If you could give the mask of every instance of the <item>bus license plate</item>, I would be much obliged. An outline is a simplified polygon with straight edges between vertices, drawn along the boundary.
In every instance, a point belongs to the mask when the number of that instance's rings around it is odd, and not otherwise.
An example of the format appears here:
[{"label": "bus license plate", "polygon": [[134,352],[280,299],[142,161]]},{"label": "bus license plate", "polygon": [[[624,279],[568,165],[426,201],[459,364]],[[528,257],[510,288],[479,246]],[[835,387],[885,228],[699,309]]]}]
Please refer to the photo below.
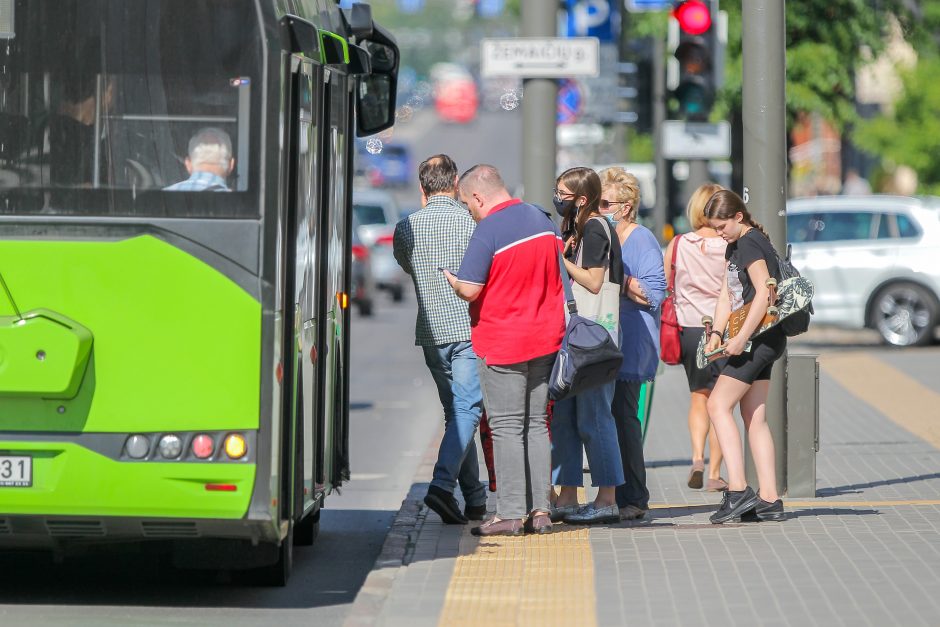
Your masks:
[{"label": "bus license plate", "polygon": [[28,456],[0,456],[0,487],[31,487],[32,483],[32,458]]}]

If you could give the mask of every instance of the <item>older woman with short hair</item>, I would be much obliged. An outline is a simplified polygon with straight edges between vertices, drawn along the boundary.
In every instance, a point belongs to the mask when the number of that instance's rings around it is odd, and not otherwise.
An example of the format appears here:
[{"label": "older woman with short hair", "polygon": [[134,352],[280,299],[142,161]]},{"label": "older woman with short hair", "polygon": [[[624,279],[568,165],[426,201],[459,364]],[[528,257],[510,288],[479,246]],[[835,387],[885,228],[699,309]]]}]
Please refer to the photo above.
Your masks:
[{"label": "older woman with short hair", "polygon": [[660,245],[652,231],[636,222],[640,201],[640,191],[637,177],[616,166],[600,172],[602,187],[600,208],[616,225],[625,276],[620,306],[621,346],[624,358],[615,388],[612,406],[626,483],[616,488],[616,500],[621,519],[641,519],[648,509],[649,497],[646,481],[642,429],[638,416],[639,397],[643,383],[654,379],[659,362],[659,347],[660,305],[665,296],[666,286]]}]

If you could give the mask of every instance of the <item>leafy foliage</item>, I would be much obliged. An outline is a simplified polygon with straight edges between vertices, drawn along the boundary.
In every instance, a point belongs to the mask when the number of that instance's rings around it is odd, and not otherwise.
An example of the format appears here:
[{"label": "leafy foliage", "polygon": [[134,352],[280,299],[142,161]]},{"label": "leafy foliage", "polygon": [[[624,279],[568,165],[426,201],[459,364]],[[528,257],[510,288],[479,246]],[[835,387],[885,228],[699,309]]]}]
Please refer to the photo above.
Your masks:
[{"label": "leafy foliage", "polygon": [[854,136],[855,143],[870,153],[880,155],[889,167],[893,165],[907,165],[917,171],[921,193],[940,194],[940,60],[937,56],[921,57],[915,68],[902,72],[903,93],[895,104],[893,113],[867,121],[863,121],[857,126]]}]

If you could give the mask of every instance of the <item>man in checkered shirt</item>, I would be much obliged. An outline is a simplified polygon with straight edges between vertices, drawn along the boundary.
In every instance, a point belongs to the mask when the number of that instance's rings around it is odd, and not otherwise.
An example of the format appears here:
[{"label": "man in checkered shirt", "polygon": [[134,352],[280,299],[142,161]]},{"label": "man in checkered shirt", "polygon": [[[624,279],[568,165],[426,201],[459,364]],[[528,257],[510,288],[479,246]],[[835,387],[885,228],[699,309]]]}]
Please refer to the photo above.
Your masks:
[{"label": "man in checkered shirt", "polygon": [[[457,167],[449,156],[441,154],[430,157],[420,164],[418,171],[422,208],[398,223],[394,235],[394,255],[400,266],[412,277],[417,294],[418,310],[415,331],[415,344],[422,348],[426,363],[436,384],[444,411],[445,430],[425,502],[447,524],[466,524],[468,519],[481,520],[485,513],[486,493],[479,479],[479,465],[474,435],[482,413],[482,395],[477,372],[477,358],[470,343],[470,323],[467,303],[459,298],[451,288],[441,269],[457,272],[475,227],[475,222],[466,208],[456,200]],[[466,504],[464,511],[460,511],[454,492],[459,483]]]}]

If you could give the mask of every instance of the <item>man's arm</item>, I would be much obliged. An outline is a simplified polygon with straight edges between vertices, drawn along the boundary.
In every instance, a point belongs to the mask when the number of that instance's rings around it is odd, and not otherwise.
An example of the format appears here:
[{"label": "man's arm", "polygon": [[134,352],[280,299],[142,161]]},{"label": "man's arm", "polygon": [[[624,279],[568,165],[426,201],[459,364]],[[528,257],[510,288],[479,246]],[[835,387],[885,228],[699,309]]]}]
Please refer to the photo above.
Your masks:
[{"label": "man's arm", "polygon": [[[393,237],[393,255],[400,267],[409,275],[413,274],[410,260],[413,238],[410,223],[406,217],[396,225]],[[404,233],[407,229],[408,233]]]},{"label": "man's arm", "polygon": [[448,270],[444,268],[443,272],[449,283],[454,290],[458,297],[468,302],[474,302],[479,296],[484,286],[477,284],[464,282],[459,280]]}]

